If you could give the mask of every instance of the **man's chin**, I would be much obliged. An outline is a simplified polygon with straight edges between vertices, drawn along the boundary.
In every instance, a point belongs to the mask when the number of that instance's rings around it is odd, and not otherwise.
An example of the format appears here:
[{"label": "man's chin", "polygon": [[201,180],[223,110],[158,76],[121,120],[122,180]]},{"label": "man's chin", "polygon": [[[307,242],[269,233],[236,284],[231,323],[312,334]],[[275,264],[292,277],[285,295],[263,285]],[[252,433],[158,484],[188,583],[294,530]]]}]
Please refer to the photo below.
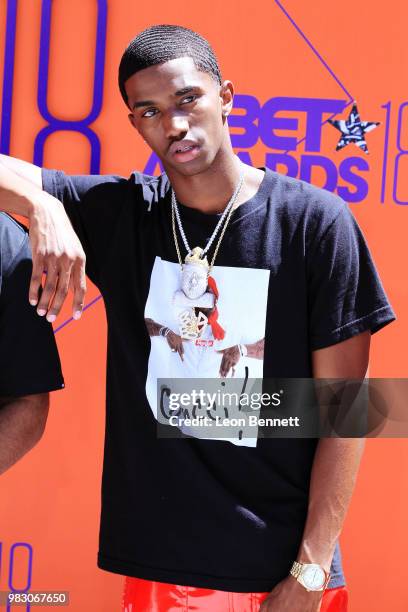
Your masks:
[{"label": "man's chin", "polygon": [[208,169],[208,165],[201,160],[191,160],[191,162],[179,163],[170,163],[167,159],[166,161],[162,161],[166,174],[172,173],[188,177],[196,175],[202,173]]},{"label": "man's chin", "polygon": [[166,158],[167,159],[162,159],[162,163],[165,170],[166,174],[172,173],[187,177],[194,176],[205,172],[209,169],[211,165],[211,161],[204,155],[200,155],[200,157],[187,162],[179,163],[173,160]]}]

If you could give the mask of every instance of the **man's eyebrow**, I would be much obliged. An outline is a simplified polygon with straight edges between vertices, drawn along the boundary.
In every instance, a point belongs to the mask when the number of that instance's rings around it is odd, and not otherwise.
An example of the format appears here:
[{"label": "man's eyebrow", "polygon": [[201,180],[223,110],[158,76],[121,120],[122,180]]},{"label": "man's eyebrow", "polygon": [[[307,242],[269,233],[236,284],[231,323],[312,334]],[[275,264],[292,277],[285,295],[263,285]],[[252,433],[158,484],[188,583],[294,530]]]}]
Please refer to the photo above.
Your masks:
[{"label": "man's eyebrow", "polygon": [[141,107],[153,105],[155,104],[154,101],[150,100],[147,100],[143,101],[138,101],[133,104],[132,109],[133,110]]},{"label": "man's eyebrow", "polygon": [[[137,108],[154,105],[157,104],[152,100],[141,100],[143,101],[138,101],[133,104],[132,109],[133,110]],[[180,96],[185,95],[185,94],[190,92],[195,89],[199,89],[199,86],[187,86],[175,92],[174,96]]]},{"label": "man's eyebrow", "polygon": [[190,92],[195,89],[198,89],[198,86],[187,86],[183,88],[174,93],[175,96],[180,96]]}]

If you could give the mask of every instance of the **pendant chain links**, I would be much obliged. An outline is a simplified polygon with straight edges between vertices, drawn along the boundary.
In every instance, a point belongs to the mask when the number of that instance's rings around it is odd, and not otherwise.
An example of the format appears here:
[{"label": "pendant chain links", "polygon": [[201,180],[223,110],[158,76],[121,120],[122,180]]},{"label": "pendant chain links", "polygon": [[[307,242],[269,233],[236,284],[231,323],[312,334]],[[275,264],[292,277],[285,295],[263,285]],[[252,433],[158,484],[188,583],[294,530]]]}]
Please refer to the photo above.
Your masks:
[{"label": "pendant chain links", "polygon": [[[244,179],[244,164],[242,164],[241,172],[238,184],[221,217],[220,218],[215,229],[206,246],[202,252],[201,257],[205,256],[215,239],[223,223],[222,230],[214,251],[213,257],[209,266],[208,275],[209,276],[214,265],[217,254],[234,209],[234,205],[238,197],[242,187]],[[176,225],[176,220],[185,247],[187,251],[187,255],[190,255],[192,251],[187,240],[181,220],[177,201],[174,190],[172,188],[172,227],[174,240],[179,262],[182,269],[184,268],[177,236]]]}]

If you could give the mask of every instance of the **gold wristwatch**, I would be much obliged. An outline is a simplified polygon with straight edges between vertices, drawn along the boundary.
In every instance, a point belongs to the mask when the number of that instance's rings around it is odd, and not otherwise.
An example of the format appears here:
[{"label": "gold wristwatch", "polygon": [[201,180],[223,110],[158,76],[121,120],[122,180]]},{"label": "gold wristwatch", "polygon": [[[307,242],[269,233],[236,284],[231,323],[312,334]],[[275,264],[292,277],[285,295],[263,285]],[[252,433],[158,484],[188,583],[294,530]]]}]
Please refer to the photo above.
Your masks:
[{"label": "gold wristwatch", "polygon": [[308,591],[324,591],[330,579],[330,574],[323,569],[323,567],[315,563],[304,563],[296,561],[295,560],[289,573],[295,577],[300,584]]}]

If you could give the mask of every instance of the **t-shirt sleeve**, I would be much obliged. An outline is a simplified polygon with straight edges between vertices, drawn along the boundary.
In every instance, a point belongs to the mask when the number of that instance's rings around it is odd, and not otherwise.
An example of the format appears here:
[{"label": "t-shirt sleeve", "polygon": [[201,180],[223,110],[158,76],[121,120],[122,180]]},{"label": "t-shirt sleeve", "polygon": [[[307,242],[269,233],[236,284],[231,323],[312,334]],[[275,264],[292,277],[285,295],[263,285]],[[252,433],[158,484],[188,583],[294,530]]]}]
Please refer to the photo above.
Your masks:
[{"label": "t-shirt sleeve", "polygon": [[43,317],[39,317],[35,308],[29,304],[28,293],[32,268],[31,253],[28,234],[25,234],[21,246],[0,278],[1,282],[0,303],[0,397],[16,397],[33,394],[43,393],[63,388],[64,384],[59,357],[52,327]]},{"label": "t-shirt sleeve", "polygon": [[109,249],[126,198],[129,192],[129,180],[116,175],[69,175],[61,171],[42,168],[42,181],[43,189],[61,201],[86,254],[86,272],[93,282],[99,286],[100,273],[106,259],[109,255]]},{"label": "t-shirt sleeve", "polygon": [[368,330],[373,334],[395,319],[395,315],[386,295],[365,239],[348,205],[342,201],[340,211],[320,236],[317,244],[311,254],[308,267],[309,283],[309,318],[310,324],[309,333],[311,350],[320,349],[345,340],[353,336]]}]

